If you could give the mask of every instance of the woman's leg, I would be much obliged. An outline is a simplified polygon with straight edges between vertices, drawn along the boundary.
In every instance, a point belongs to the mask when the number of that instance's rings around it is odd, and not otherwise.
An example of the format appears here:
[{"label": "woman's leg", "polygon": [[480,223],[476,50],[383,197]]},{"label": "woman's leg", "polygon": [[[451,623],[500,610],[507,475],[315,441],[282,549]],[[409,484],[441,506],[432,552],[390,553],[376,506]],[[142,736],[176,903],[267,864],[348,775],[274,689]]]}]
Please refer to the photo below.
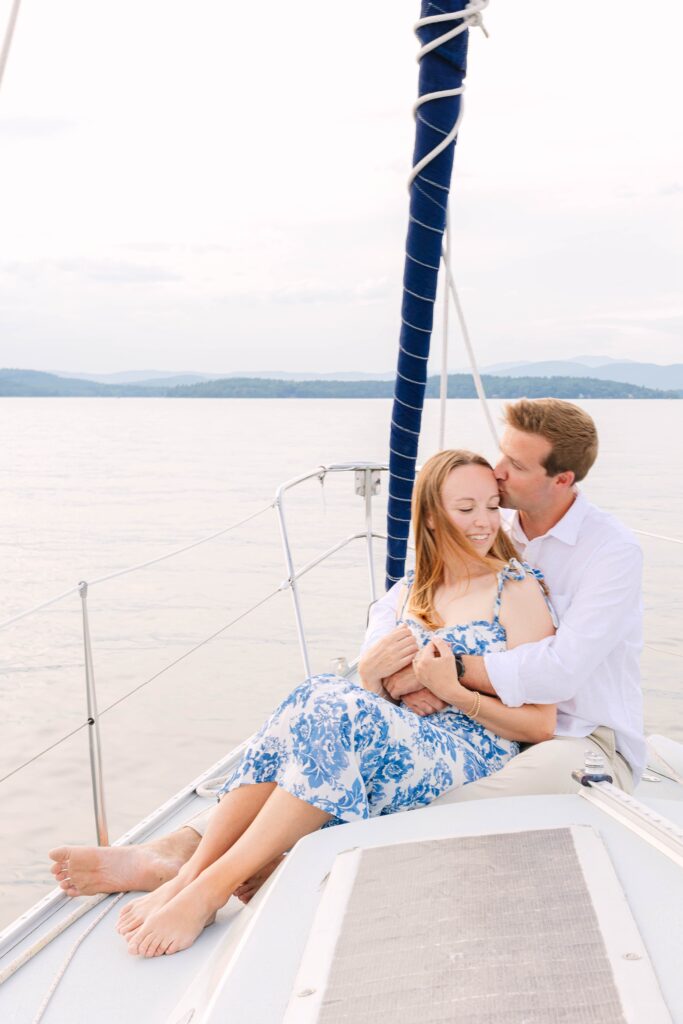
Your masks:
[{"label": "woman's leg", "polygon": [[[149,957],[176,952],[189,947],[238,886],[278,856],[291,848],[300,838],[317,830],[330,819],[331,815],[277,787],[271,794],[250,825],[225,853],[199,873],[169,903],[150,914],[129,941],[129,952]],[[193,871],[197,869],[200,861],[196,860]]]},{"label": "woman's leg", "polygon": [[148,895],[139,898],[127,904],[120,914],[117,929],[123,936],[130,936],[143,922],[148,915],[168,902],[203,870],[219,858],[242,834],[252,822],[272,793],[276,783],[259,783],[241,786],[225,795],[212,815],[207,830],[200,843],[188,861],[181,867],[176,876]]}]

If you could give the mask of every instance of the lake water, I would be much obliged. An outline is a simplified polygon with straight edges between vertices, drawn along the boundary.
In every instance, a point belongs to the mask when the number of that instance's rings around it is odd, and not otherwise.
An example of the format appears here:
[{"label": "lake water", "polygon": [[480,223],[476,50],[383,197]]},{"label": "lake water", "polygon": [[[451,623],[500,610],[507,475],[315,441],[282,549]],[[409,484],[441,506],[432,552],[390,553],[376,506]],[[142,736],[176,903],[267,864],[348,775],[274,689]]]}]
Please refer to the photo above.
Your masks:
[{"label": "lake water", "polygon": [[[4,440],[0,471],[1,621],[75,585],[148,560],[218,530],[269,504],[278,484],[322,463],[386,460],[389,401],[305,400],[6,399],[0,403],[0,428]],[[302,674],[289,593],[276,593],[264,606],[175,664],[179,658],[278,587],[285,575],[277,522],[270,509],[244,527],[168,561],[90,588],[89,605],[100,711],[143,683],[147,684],[102,716],[103,757],[111,840],[248,735]],[[79,596],[75,595],[0,632],[0,778],[82,724],[86,714]],[[0,928],[52,887],[45,851],[56,843],[94,842],[86,730],[80,731],[0,784]],[[582,401],[597,421],[601,439],[601,458],[583,490],[635,529],[681,536],[683,402]],[[680,546],[642,538],[645,555],[646,648],[643,661],[647,729],[682,738],[680,614],[683,553]],[[311,639],[312,670],[328,670],[332,657],[354,657],[363,631],[369,596],[364,544],[358,541],[306,576],[302,584],[303,616]],[[298,565],[363,526],[363,505],[348,474],[339,474],[292,491],[288,515]],[[447,443],[495,455],[477,402],[450,402]],[[425,416],[423,459],[436,449],[438,406],[430,401]],[[383,532],[385,492],[375,500],[377,528]],[[378,542],[375,557],[381,581],[384,555]]]}]

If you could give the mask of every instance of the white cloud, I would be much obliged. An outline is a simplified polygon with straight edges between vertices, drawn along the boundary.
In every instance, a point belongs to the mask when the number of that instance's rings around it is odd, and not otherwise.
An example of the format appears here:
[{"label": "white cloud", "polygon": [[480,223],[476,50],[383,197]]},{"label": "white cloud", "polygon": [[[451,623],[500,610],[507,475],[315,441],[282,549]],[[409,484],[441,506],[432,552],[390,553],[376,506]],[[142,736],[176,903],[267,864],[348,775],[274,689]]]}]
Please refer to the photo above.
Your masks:
[{"label": "white cloud", "polygon": [[[412,106],[416,83],[413,0],[350,0],[340,9],[305,0],[295,8],[263,0],[256,29],[252,9],[210,0],[191,8],[179,0],[119,0],[115,15],[85,0],[43,1],[23,6],[0,101],[4,185],[0,198],[0,326],[4,363],[109,371],[136,366],[297,369],[391,368],[395,359],[407,207],[405,180],[412,149]],[[657,12],[668,30],[645,48],[635,0],[605,0],[585,19],[564,19],[544,0],[491,5],[486,17],[491,39],[472,36],[466,112],[454,170],[453,251],[456,274],[481,363],[542,354],[559,358],[599,345],[606,354],[671,361],[677,358],[680,323],[671,310],[681,271],[678,93],[672,80],[683,13],[675,0],[664,0]],[[465,361],[455,334],[452,365]],[[0,20],[8,14],[10,0],[0,0]]]}]

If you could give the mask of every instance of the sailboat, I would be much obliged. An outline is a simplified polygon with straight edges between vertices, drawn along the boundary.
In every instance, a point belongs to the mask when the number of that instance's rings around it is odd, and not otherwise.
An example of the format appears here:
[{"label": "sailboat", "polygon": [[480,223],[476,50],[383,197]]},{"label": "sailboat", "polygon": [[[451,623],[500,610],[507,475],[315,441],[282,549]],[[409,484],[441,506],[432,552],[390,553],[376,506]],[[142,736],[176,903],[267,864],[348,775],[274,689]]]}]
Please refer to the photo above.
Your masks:
[{"label": "sailboat", "polygon": [[[146,962],[128,956],[112,922],[128,893],[72,900],[56,889],[0,933],[0,1018],[4,1023],[158,1021],[167,1024],[271,1024],[305,1022],[487,1022],[595,1024],[661,1024],[683,1020],[683,988],[679,965],[683,934],[683,747],[665,736],[649,737],[650,763],[634,797],[613,786],[595,759],[575,768],[576,793],[564,796],[517,797],[432,807],[320,831],[299,842],[246,908],[232,899],[188,951]],[[406,509],[412,493],[438,273],[441,265],[461,319],[448,259],[447,196],[459,124],[468,33],[481,27],[486,0],[447,0],[437,7],[425,1],[419,25],[421,67],[402,324],[388,463],[358,462],[320,466],[282,484],[274,497],[304,671],[310,673],[308,641],[299,599],[299,580],[344,547],[359,543],[366,549],[370,601],[378,597],[373,541],[387,541],[387,582],[402,575],[408,540]],[[290,493],[309,479],[347,475],[364,503],[360,528],[302,566],[297,563],[286,510]],[[171,832],[213,801],[219,780],[239,762],[246,740],[116,841],[121,846]],[[81,588],[93,800],[99,842],[108,842],[88,608],[88,584]],[[373,500],[387,480],[390,495],[386,533],[374,528]],[[470,344],[473,373],[488,421],[495,434]],[[50,599],[0,625],[5,628],[49,605]],[[353,677],[357,665],[340,659],[334,671]]]}]

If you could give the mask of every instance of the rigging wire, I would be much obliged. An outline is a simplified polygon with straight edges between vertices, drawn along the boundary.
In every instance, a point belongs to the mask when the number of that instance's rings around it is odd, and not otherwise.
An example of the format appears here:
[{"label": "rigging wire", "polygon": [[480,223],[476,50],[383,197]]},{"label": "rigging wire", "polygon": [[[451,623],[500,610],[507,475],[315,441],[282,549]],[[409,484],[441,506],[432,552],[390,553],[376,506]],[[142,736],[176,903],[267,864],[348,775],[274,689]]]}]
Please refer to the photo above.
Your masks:
[{"label": "rigging wire", "polygon": [[14,0],[14,1],[9,17],[2,48],[0,52],[0,87],[1,87],[4,74],[8,59],[20,6],[21,0]]},{"label": "rigging wire", "polygon": [[[439,450],[443,450],[445,446],[446,415],[448,391],[448,372],[449,316],[450,294],[447,281],[443,291],[443,328],[440,382],[440,406],[439,429]],[[444,259],[444,265],[447,271],[450,265],[451,236],[449,212],[447,207],[446,212],[446,225],[444,234],[445,242],[443,247]]]},{"label": "rigging wire", "polygon": [[[207,644],[278,594],[285,588],[281,585],[275,590],[271,592],[210,635],[183,653],[173,661],[108,705],[99,712],[99,718],[145,687],[195,652]],[[91,724],[87,720],[64,736],[25,761],[0,778],[1,784],[26,767]]]},{"label": "rigging wire", "polygon": [[[165,553],[147,561],[122,569],[88,582],[88,587],[143,569],[190,550],[217,538],[245,524],[263,514],[274,507],[274,503],[272,502],[243,519],[189,544]],[[79,591],[80,585],[73,587],[59,595],[1,622],[0,623],[0,630],[34,613],[44,609]]]},{"label": "rigging wire", "polygon": [[484,412],[495,446],[499,448],[499,440],[497,431],[492,417],[484,387],[478,367],[469,332],[462,307],[456,288],[451,268],[447,263],[446,272],[448,286],[455,306],[468,355],[476,391],[482,405]]}]

